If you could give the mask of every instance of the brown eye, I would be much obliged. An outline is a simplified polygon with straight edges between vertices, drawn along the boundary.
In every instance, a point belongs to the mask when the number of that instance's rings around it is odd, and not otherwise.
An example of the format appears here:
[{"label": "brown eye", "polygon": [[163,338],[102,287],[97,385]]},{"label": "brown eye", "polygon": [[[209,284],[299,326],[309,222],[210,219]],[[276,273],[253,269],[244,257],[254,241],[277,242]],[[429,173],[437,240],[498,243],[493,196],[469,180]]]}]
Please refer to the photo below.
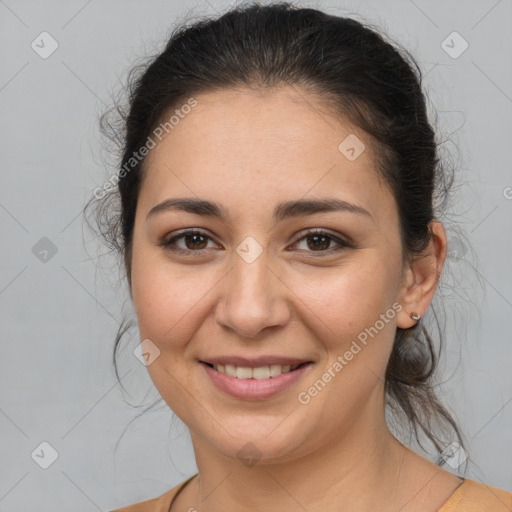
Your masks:
[{"label": "brown eye", "polygon": [[[178,253],[201,253],[204,251],[208,250],[208,242],[212,238],[208,235],[198,230],[190,229],[179,234],[160,244],[167,250]],[[181,245],[178,244],[179,241]]]},{"label": "brown eye", "polygon": [[[294,245],[294,246],[305,240],[306,242],[307,252],[331,253],[348,248],[354,248],[354,245],[330,233],[320,229],[316,229],[305,233]],[[338,245],[336,247],[330,247],[333,242]]]},{"label": "brown eye", "polygon": [[183,238],[184,241],[187,249],[203,249],[206,247],[207,243],[205,244],[206,237],[205,237],[201,234],[195,234],[191,235],[184,235]]},{"label": "brown eye", "polygon": [[318,235],[310,235],[305,238],[308,240],[308,248],[313,250],[320,249],[328,249],[332,239],[328,236],[324,235]]}]

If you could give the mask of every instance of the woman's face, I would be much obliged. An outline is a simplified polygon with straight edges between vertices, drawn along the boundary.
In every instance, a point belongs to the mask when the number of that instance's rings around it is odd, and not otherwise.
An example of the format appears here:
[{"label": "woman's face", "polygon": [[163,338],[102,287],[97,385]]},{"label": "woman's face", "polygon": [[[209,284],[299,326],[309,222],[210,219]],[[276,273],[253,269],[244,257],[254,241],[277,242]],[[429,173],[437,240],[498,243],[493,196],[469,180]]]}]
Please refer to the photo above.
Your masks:
[{"label": "woman's face", "polygon": [[[251,450],[265,463],[290,460],[371,427],[382,418],[385,369],[394,338],[401,301],[402,254],[397,209],[390,191],[378,176],[375,162],[364,135],[325,114],[313,97],[290,87],[265,92],[225,90],[196,96],[197,103],[150,152],[146,160],[146,177],[139,195],[133,238],[132,293],[141,337],[149,354],[148,372],[167,405],[189,426],[193,440],[234,459]],[[231,357],[246,358],[237,366],[261,368],[253,374],[235,369],[239,377],[258,375],[257,379],[236,379],[205,365]],[[189,207],[151,209],[165,201],[189,198]],[[294,364],[310,362],[297,371],[277,375],[287,361]],[[187,228],[200,232],[173,240]],[[196,201],[214,203],[216,207],[192,206]]]}]

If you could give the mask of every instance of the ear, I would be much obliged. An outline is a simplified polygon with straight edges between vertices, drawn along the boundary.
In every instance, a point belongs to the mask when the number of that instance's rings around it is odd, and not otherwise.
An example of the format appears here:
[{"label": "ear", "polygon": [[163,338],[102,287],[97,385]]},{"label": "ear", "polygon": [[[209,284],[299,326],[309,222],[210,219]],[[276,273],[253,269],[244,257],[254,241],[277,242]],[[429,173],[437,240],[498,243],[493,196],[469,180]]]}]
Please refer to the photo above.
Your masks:
[{"label": "ear", "polygon": [[404,272],[403,283],[398,296],[398,301],[403,307],[397,316],[397,326],[405,329],[413,326],[418,322],[410,318],[412,313],[417,313],[420,317],[424,315],[435,293],[447,252],[447,243],[446,234],[443,225],[438,221],[431,221],[430,228],[432,235],[428,246],[421,254],[414,257],[413,261],[409,262]]}]

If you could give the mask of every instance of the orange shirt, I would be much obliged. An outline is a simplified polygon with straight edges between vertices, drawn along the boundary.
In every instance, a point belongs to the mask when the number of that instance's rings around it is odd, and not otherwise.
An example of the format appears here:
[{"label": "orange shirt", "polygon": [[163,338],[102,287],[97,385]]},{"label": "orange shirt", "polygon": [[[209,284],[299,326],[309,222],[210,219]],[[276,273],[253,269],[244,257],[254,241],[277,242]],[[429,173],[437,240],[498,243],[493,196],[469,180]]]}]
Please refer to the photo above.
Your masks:
[{"label": "orange shirt", "polygon": [[[464,481],[437,512],[512,512],[512,493],[469,479],[464,479]],[[159,497],[120,508],[116,509],[110,512],[168,512],[171,505],[175,497],[178,493],[195,475],[165,493]]]}]

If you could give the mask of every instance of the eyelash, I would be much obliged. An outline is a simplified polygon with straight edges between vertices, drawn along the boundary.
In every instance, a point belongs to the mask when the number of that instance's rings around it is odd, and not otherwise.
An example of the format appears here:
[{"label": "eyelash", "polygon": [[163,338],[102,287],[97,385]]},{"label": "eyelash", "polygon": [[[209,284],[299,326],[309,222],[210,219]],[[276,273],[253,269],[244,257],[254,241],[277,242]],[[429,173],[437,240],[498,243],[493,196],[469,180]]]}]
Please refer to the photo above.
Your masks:
[{"label": "eyelash", "polygon": [[[317,251],[306,251],[312,253],[329,254],[350,248],[355,248],[354,244],[338,237],[324,230],[316,228],[308,231],[299,233],[299,235],[303,235],[292,245],[295,245],[311,236],[325,236],[337,243],[340,247]],[[187,254],[194,253],[201,255],[209,249],[192,250],[173,247],[173,246],[177,240],[193,235],[200,235],[211,240],[211,237],[206,233],[196,229],[190,228],[169,239],[160,244],[164,249],[179,254]]]}]

